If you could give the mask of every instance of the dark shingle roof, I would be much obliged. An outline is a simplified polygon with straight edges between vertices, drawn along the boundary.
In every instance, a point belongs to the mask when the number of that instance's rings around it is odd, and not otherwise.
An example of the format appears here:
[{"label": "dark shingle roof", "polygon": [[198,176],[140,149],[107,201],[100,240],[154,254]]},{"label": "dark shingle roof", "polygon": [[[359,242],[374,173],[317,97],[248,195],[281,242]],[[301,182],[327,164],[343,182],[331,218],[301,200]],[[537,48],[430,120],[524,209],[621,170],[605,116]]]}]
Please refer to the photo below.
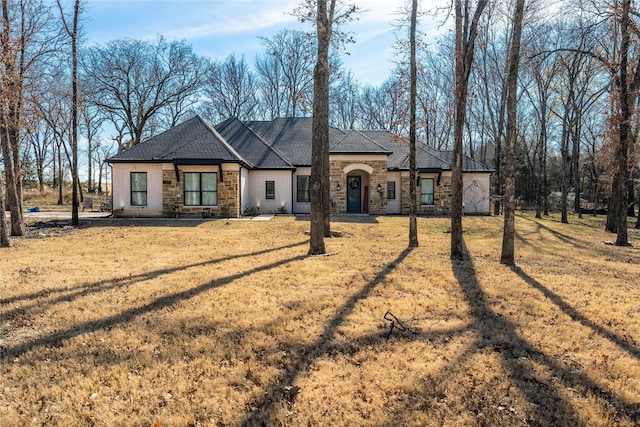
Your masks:
[{"label": "dark shingle roof", "polygon": [[330,141],[330,153],[364,153],[387,154],[392,154],[389,150],[364,134],[363,132],[352,130],[343,134],[342,138]]},{"label": "dark shingle roof", "polygon": [[[401,169],[405,170],[409,169],[409,144],[407,140],[396,136],[388,131],[362,131],[362,133],[373,139],[392,153],[388,159],[388,169]],[[416,149],[416,167],[420,169],[432,169],[451,170],[451,165],[439,157],[436,150],[433,150],[423,144],[417,144]]]},{"label": "dark shingle roof", "polygon": [[293,169],[294,167],[279,153],[249,127],[244,123],[237,119],[229,119],[216,126],[216,129],[237,152],[253,166],[268,169]]},{"label": "dark shingle roof", "polygon": [[[494,170],[479,162],[465,155],[463,158],[463,172],[493,172]],[[451,164],[453,163],[453,151],[438,151],[438,155],[445,161]]]},{"label": "dark shingle roof", "polygon": [[[263,169],[292,169],[298,166],[307,166],[311,165],[312,139],[312,118],[279,118],[272,121],[253,121],[243,122],[237,119],[228,119],[214,128],[209,125],[201,118],[196,116],[109,159],[108,162],[165,161],[197,159],[202,160],[214,159],[229,162],[240,162],[248,166]],[[373,153],[388,155],[387,164],[389,170],[409,170],[409,148],[408,141],[387,131],[342,131],[336,128],[330,128],[330,152],[350,154]],[[436,150],[419,143],[416,148],[416,163],[418,169],[451,170],[452,164],[452,152]],[[490,168],[464,155],[463,168],[464,172],[493,172]]]},{"label": "dark shingle roof", "polygon": [[275,149],[293,165],[298,166],[311,165],[311,160],[312,148],[311,144],[312,126],[312,118],[279,118],[270,122],[258,121],[247,122],[247,126],[251,128],[254,132],[262,137],[269,145]]},{"label": "dark shingle roof", "polygon": [[171,161],[177,159],[217,159],[232,162],[241,162],[243,159],[201,118],[196,116],[160,134],[150,138],[108,159],[109,162],[162,161]]}]

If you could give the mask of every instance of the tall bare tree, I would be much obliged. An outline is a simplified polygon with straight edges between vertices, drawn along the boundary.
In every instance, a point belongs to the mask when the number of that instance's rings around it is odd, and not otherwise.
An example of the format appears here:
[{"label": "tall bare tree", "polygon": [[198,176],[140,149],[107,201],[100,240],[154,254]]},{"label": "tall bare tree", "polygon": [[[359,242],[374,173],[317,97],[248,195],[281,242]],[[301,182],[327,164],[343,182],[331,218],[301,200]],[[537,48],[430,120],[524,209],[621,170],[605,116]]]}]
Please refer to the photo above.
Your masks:
[{"label": "tall bare tree", "polygon": [[[616,218],[617,232],[615,244],[619,246],[629,246],[627,224],[628,220],[627,215],[628,191],[629,157],[630,148],[633,141],[632,123],[633,109],[640,84],[640,59],[635,57],[636,67],[634,71],[629,61],[632,54],[631,39],[631,31],[635,28],[635,24],[631,21],[631,0],[622,0],[622,13],[620,19],[620,32],[621,36],[620,51],[620,59],[617,76],[614,82],[617,90],[618,100],[619,118],[617,122],[617,130],[618,136],[617,147],[614,154],[615,165],[612,192],[617,194]],[[633,77],[628,74],[633,71]]]},{"label": "tall bare tree", "polygon": [[183,100],[188,96],[195,96],[201,85],[204,69],[202,59],[195,55],[189,45],[182,41],[167,42],[162,36],[155,43],[131,39],[115,40],[103,46],[95,46],[87,50],[83,56],[83,68],[87,78],[93,80],[92,102],[102,110],[114,123],[118,123],[126,129],[131,145],[137,144],[154,133],[150,127],[156,114],[169,105]]},{"label": "tall bare tree", "polygon": [[410,195],[409,247],[414,248],[419,246],[417,220],[417,207],[416,184],[417,175],[416,170],[416,134],[417,86],[417,70],[416,47],[417,19],[417,14],[418,4],[417,0],[412,0],[411,8],[410,29],[410,104],[409,127],[410,159],[410,184],[409,182]]},{"label": "tall bare tree", "polygon": [[421,67],[418,70],[418,99],[420,123],[422,128],[423,142],[427,145],[439,150],[451,150],[451,145],[453,126],[453,106],[454,68],[453,41],[447,38],[436,46],[437,51],[427,47],[419,49]]},{"label": "tall bare tree", "polygon": [[515,265],[515,253],[514,249],[515,235],[515,186],[516,176],[515,153],[517,138],[516,116],[517,86],[520,58],[520,48],[525,0],[516,0],[516,5],[513,17],[513,29],[509,55],[509,62],[507,80],[507,140],[505,156],[505,188],[504,221],[501,263],[510,266]]},{"label": "tall bare tree", "polygon": [[[284,29],[271,38],[261,38],[267,51],[256,59],[256,67],[265,100],[270,105],[271,117],[276,117],[284,115],[291,117],[307,116],[310,110],[314,88],[314,41],[304,31]],[[307,19],[311,16],[315,16],[315,11],[310,15],[306,14],[299,8],[295,13],[302,19]],[[314,8],[314,1],[305,1],[301,8]]]},{"label": "tall bare tree", "polygon": [[57,48],[55,41],[55,35],[52,31],[50,7],[39,0],[2,0],[0,4],[1,10],[0,41],[0,138],[5,168],[6,194],[11,214],[11,234],[18,236],[24,234],[25,230],[23,212],[21,145],[21,137],[24,121],[26,92],[36,85],[40,76],[36,70],[42,59]]},{"label": "tall bare tree", "polygon": [[85,96],[80,110],[81,118],[81,128],[84,133],[87,143],[87,188],[88,192],[93,193],[95,189],[94,170],[95,156],[97,149],[97,138],[101,131],[104,120],[99,111],[96,107],[88,103]]},{"label": "tall bare tree", "polygon": [[311,231],[309,255],[322,254],[326,252],[324,238],[331,236],[330,223],[330,202],[329,197],[330,191],[329,168],[329,97],[331,68],[330,57],[330,46],[339,47],[345,44],[350,38],[340,31],[340,26],[351,20],[358,9],[355,5],[345,5],[333,0],[304,0],[294,13],[303,21],[314,19],[317,42],[317,53],[313,76],[312,158],[311,163],[310,190],[310,213]]},{"label": "tall bare tree", "polygon": [[79,226],[79,199],[78,194],[79,184],[78,161],[78,124],[79,106],[78,83],[78,57],[77,52],[79,27],[78,29],[78,23],[80,12],[80,0],[75,0],[73,9],[72,24],[69,23],[62,6],[59,0],[57,0],[57,4],[65,31],[70,39],[72,64],[71,73],[72,92],[71,109],[71,139],[70,143],[71,151],[72,194],[72,225]]},{"label": "tall bare tree", "polygon": [[351,72],[346,72],[343,77],[336,82],[336,84],[331,86],[330,105],[330,124],[340,129],[355,129],[357,124],[359,124],[358,109],[358,103],[360,92],[360,85]]},{"label": "tall bare tree", "polygon": [[52,132],[43,119],[33,117],[26,129],[26,139],[31,149],[31,154],[36,171],[39,191],[42,194],[45,190],[45,168],[51,161],[53,140],[51,136]]},{"label": "tall bare tree", "polygon": [[454,94],[455,104],[454,139],[452,174],[451,240],[451,251],[450,255],[452,259],[461,259],[465,256],[462,232],[463,194],[463,163],[463,133],[465,121],[468,92],[468,84],[472,66],[479,19],[489,0],[478,0],[475,6],[475,10],[472,15],[470,0],[455,0],[455,90]]},{"label": "tall bare tree", "polygon": [[366,129],[374,129],[387,130],[395,134],[399,135],[406,131],[405,123],[406,123],[408,99],[406,97],[406,84],[401,81],[397,75],[405,71],[399,71],[393,76],[384,81],[378,88],[367,84],[363,89],[360,98],[358,108],[362,127]]},{"label": "tall bare tree", "polygon": [[234,54],[229,56],[221,63],[215,61],[209,64],[204,79],[203,91],[205,96],[204,103],[206,112],[204,116],[215,123],[232,117],[242,120],[248,120],[255,119],[259,102],[256,77],[249,69],[249,67],[243,56],[238,60]]}]

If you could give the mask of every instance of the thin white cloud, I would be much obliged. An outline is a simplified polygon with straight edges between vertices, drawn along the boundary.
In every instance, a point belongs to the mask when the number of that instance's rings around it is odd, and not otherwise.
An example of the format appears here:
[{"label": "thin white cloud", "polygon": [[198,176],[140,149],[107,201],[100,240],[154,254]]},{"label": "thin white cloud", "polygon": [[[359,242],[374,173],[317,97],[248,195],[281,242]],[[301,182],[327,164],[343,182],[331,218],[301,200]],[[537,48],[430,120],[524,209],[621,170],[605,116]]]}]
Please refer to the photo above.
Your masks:
[{"label": "thin white cloud", "polygon": [[[259,37],[271,37],[283,28],[313,31],[313,22],[300,23],[291,13],[301,0],[88,0],[88,5],[85,26],[85,33],[88,44],[101,43],[120,38],[127,38],[153,40],[160,34],[170,40],[185,40],[193,45],[197,53],[220,61],[230,54],[245,55],[248,61],[253,61],[254,55],[260,53],[263,47]],[[357,19],[344,25],[343,30],[352,34],[357,44],[345,46],[350,55],[344,58],[345,63],[365,82],[379,82],[392,66],[395,37],[392,33],[399,17],[399,9],[407,0],[349,0],[356,3],[362,10]],[[425,31],[432,18],[425,16],[423,22]],[[435,3],[451,0],[430,0]]]},{"label": "thin white cloud", "polygon": [[268,11],[266,13],[258,15],[245,15],[239,18],[230,16],[225,17],[221,17],[214,22],[210,22],[197,25],[187,24],[180,28],[175,28],[164,33],[168,38],[189,39],[195,39],[209,37],[224,36],[228,36],[236,34],[242,34],[250,32],[256,34],[264,29],[277,27],[278,28],[291,26],[296,24],[296,18],[282,12]]}]

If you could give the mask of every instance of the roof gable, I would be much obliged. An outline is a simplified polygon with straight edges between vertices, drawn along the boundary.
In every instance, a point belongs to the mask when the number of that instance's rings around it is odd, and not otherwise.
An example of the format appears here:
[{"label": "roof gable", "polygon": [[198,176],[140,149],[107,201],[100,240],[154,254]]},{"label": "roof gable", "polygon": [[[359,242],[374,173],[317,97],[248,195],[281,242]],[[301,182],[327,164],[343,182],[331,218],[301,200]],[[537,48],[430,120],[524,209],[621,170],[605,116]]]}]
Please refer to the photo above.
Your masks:
[{"label": "roof gable", "polygon": [[352,130],[343,134],[341,139],[330,141],[330,152],[335,154],[340,153],[355,153],[384,154],[389,155],[391,152],[373,139],[368,137],[365,133],[356,130]]},{"label": "roof gable", "polygon": [[257,134],[248,125],[237,119],[233,118],[225,121],[217,126],[216,129],[235,150],[254,167],[258,167],[268,169],[292,169],[293,165],[286,160],[282,155]]},{"label": "roof gable", "polygon": [[168,130],[150,138],[108,159],[109,162],[145,162],[154,161],[158,162],[169,161],[176,159],[218,159],[228,162],[245,162],[232,147],[230,147],[200,116],[196,116]]}]

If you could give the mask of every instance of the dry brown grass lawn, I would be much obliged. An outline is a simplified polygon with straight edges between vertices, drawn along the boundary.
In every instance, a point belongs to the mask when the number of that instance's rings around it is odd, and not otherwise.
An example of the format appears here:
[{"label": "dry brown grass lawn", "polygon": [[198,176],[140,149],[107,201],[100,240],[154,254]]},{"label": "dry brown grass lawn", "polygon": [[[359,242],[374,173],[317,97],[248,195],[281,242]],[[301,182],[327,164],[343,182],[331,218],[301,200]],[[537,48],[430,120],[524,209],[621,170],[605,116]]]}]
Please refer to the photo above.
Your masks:
[{"label": "dry brown grass lawn", "polygon": [[[419,218],[420,248],[407,250],[407,217],[352,218],[332,225],[345,236],[326,240],[331,256],[307,257],[307,221],[279,216],[270,221],[98,222],[63,235],[13,240],[14,246],[0,252],[0,425],[137,425],[141,426],[254,425],[481,425],[628,426],[640,424],[640,249],[610,246],[613,237],[585,219],[582,224],[564,225],[550,219],[536,220],[528,214],[517,216],[517,269],[499,265],[502,217],[468,217],[463,220],[470,260],[452,263],[449,259],[448,219]],[[383,317],[389,309],[411,332],[394,329],[387,339],[390,324]],[[640,245],[640,234],[630,229],[633,243]]]}]

